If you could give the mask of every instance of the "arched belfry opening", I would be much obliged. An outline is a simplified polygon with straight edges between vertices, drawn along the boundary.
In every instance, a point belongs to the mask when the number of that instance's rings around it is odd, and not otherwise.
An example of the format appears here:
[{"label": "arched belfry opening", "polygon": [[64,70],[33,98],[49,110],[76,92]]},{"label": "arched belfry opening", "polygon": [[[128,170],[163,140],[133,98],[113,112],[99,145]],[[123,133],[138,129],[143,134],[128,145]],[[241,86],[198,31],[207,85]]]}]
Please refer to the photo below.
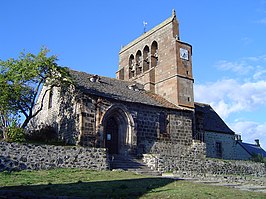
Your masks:
[{"label": "arched belfry opening", "polygon": [[156,41],[153,41],[151,47],[151,67],[156,67],[158,63],[158,45]]},{"label": "arched belfry opening", "polygon": [[134,122],[132,117],[130,114],[123,105],[113,105],[107,110],[102,119],[101,124],[103,128],[103,146],[108,149],[109,154],[114,154],[127,155],[128,153],[132,153],[136,145],[136,134],[134,130]]},{"label": "arched belfry opening", "polygon": [[136,75],[138,75],[142,73],[142,63],[141,65],[142,61],[142,54],[140,50],[138,50],[136,54]]},{"label": "arched belfry opening", "polygon": [[129,79],[130,79],[135,76],[135,70],[136,68],[134,59],[134,55],[131,54],[129,60]]},{"label": "arched belfry opening", "polygon": [[143,72],[147,71],[148,69],[149,71],[149,66],[150,62],[149,58],[150,56],[150,52],[148,51],[150,51],[148,46],[147,45],[144,47],[143,54]]}]

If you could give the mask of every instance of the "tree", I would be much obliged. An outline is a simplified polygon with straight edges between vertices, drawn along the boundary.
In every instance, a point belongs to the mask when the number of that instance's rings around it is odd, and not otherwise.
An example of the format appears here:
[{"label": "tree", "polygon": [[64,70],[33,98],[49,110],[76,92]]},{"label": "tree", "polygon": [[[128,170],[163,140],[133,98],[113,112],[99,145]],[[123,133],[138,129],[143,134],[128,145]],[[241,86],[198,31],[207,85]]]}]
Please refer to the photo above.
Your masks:
[{"label": "tree", "polygon": [[[0,110],[1,118],[0,125],[5,133],[8,127],[21,114],[25,116],[25,121],[20,125],[24,129],[32,118],[33,118],[42,110],[43,106],[44,97],[53,87],[60,86],[71,83],[71,79],[67,69],[59,66],[56,62],[58,58],[54,55],[48,57],[47,54],[49,50],[43,47],[37,55],[30,53],[25,54],[23,51],[17,59],[11,58],[5,61],[0,60]],[[37,110],[33,110],[40,90],[43,85],[50,85],[45,91],[45,93],[41,100],[41,105]]]}]

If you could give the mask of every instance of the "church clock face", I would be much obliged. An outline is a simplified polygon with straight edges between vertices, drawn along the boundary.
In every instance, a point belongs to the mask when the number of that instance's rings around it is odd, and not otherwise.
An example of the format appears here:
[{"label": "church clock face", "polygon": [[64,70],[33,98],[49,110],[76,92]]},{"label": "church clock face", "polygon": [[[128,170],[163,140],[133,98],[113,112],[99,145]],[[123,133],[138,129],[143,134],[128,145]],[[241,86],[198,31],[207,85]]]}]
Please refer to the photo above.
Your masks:
[{"label": "church clock face", "polygon": [[185,60],[189,60],[188,51],[187,49],[181,48],[180,49],[180,58]]}]

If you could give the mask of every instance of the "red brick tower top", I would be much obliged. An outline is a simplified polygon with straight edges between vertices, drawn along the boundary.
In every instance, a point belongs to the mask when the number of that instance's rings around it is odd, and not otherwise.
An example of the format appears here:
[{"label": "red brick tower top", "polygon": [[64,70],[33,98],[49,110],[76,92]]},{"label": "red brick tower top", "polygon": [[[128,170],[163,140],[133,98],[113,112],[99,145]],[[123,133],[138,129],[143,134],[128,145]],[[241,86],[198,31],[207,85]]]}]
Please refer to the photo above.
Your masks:
[{"label": "red brick tower top", "polygon": [[127,45],[123,47],[119,53],[119,68],[116,74],[117,79],[133,81],[143,84],[145,89],[153,92],[162,96],[171,102],[179,106],[190,108],[194,108],[193,82],[194,82],[192,74],[192,46],[189,44],[181,41],[179,35],[179,24],[174,10],[173,9],[172,16],[167,19],[152,29],[142,35]]}]

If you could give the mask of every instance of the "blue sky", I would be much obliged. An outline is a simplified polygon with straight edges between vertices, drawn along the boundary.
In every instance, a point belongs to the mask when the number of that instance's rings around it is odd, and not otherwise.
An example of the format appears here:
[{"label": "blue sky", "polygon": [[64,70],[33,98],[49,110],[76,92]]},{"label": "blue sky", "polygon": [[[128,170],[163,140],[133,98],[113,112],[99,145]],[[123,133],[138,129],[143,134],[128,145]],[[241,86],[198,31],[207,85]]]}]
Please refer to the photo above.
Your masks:
[{"label": "blue sky", "polygon": [[132,1],[118,0],[99,0],[95,1],[81,0],[1,0],[0,5],[0,59],[4,60],[12,57],[16,58],[23,49],[27,52],[37,53],[41,47],[45,46],[51,50],[51,54],[56,54],[59,59],[58,63],[73,69],[115,78],[115,73],[118,68],[118,53],[122,45],[125,45],[143,33],[143,21],[148,22],[147,31],[171,16],[171,10],[175,9],[179,22],[181,40],[190,43],[193,47],[193,66],[195,101],[209,103],[235,132],[241,134],[244,141],[253,143],[255,138],[259,138],[263,147],[266,148],[266,44],[265,40],[266,30],[266,0],[225,0],[221,1],[203,0],[199,1],[195,0],[147,0],[143,1],[137,0]]}]

